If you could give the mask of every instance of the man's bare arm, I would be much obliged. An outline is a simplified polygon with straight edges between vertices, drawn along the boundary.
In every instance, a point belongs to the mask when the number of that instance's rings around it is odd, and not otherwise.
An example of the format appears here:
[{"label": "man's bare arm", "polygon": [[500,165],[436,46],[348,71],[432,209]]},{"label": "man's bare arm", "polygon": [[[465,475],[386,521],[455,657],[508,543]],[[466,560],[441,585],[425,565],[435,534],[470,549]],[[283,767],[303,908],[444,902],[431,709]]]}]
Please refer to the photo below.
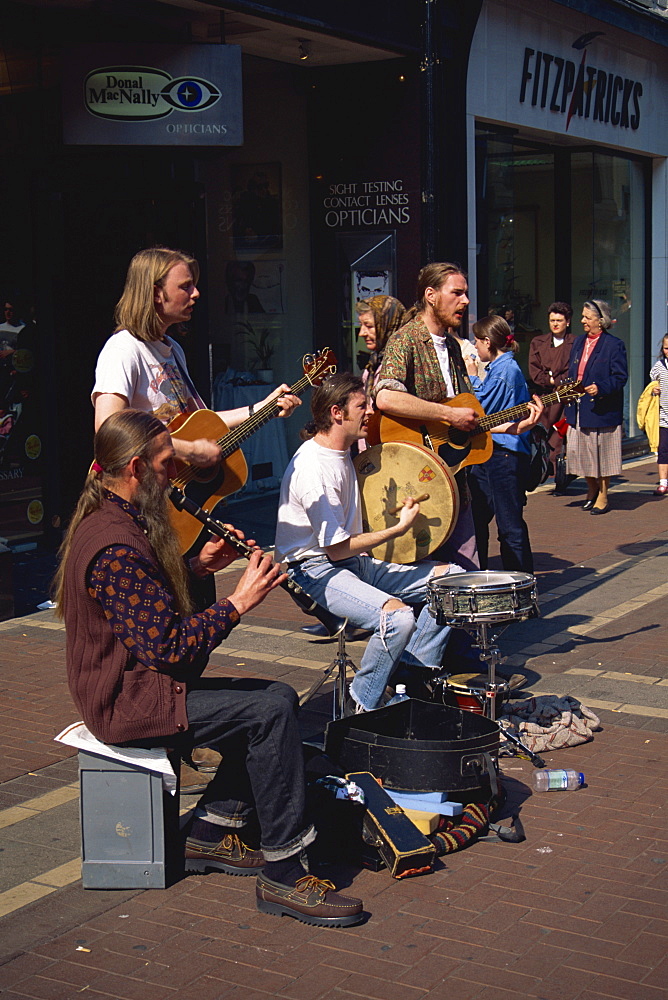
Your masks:
[{"label": "man's bare arm", "polygon": [[339,561],[366,552],[391,539],[404,535],[409,529],[419,514],[419,504],[410,496],[404,501],[404,505],[399,513],[399,519],[397,524],[386,528],[371,532],[360,533],[333,545],[324,547],[326,554],[333,561]]},{"label": "man's bare arm", "polygon": [[376,405],[382,411],[390,415],[415,419],[439,420],[447,422],[451,426],[464,430],[474,430],[477,423],[477,415],[475,410],[469,407],[453,407],[443,403],[432,402],[424,400],[405,392],[384,388],[379,391],[376,398]]}]

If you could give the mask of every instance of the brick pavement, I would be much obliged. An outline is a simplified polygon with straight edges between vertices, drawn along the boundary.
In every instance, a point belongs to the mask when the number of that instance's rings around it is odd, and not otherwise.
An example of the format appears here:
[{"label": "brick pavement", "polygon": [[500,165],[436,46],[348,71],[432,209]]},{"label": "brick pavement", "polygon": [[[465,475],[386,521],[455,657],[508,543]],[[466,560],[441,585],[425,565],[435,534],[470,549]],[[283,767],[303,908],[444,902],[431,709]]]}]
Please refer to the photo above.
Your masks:
[{"label": "brick pavement", "polygon": [[[668,737],[661,699],[668,678],[662,596],[651,597],[667,578],[660,570],[667,508],[651,497],[656,467],[650,463],[629,468],[612,492],[613,511],[593,521],[578,509],[581,493],[560,499],[543,491],[530,497],[528,515],[540,592],[545,595],[545,613],[522,651],[521,626],[513,626],[500,645],[522,659],[533,685],[607,685],[613,695],[634,685],[626,702],[648,713],[600,709],[603,728],[588,745],[547,755],[548,766],[583,769],[588,787],[573,793],[530,794],[531,764],[508,757],[502,764],[511,807],[520,807],[528,839],[517,846],[488,838],[445,860],[432,875],[397,882],[386,874],[339,867],[332,870],[336,883],[362,896],[370,917],[357,929],[318,929],[256,912],[252,881],[215,874],[192,876],[164,891],[125,893],[84,891],[66,864],[58,885],[53,866],[75,820],[76,767],[68,749],[52,743],[52,735],[75,716],[64,681],[64,635],[45,613],[0,626],[0,671],[4,704],[0,767],[0,828],[11,810],[12,825],[0,830],[3,855],[32,886],[33,900],[0,918],[1,953],[0,986],[6,998],[140,997],[144,1000],[286,997],[290,1000],[345,1000],[349,997],[478,1000],[504,1000],[521,995],[552,1000],[665,1000],[668,980],[668,836],[665,825],[668,784],[665,765]],[[314,646],[297,631],[304,618],[281,590],[270,597],[216,655],[214,671],[282,676],[304,691],[333,654],[332,646]],[[330,705],[325,693],[305,713],[305,729],[321,729]],[[647,594],[639,593],[638,573],[648,569]],[[594,629],[577,634],[588,609]],[[233,581],[233,574],[218,576],[222,593]],[[555,640],[543,652],[525,653]],[[348,649],[356,660],[360,649],[353,643]]]}]

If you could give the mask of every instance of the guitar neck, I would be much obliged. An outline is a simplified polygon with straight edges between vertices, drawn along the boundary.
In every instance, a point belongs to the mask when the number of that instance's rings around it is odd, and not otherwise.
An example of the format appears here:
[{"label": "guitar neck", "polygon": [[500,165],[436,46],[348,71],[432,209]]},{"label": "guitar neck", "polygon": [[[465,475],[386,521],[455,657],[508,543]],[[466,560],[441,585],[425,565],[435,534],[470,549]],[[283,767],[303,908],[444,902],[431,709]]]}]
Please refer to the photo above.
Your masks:
[{"label": "guitar neck", "polygon": [[[216,442],[221,449],[221,456],[223,460],[227,458],[237,450],[244,441],[254,434],[257,430],[276,416],[280,409],[275,400],[268,403],[234,429],[230,431]],[[300,396],[311,383],[308,376],[304,376],[289,388],[289,393]]]},{"label": "guitar neck", "polygon": [[[530,411],[528,402],[526,402],[496,413],[487,415],[480,419],[478,425],[479,430],[487,431],[505,422],[513,422],[527,416]],[[547,406],[562,400],[567,394],[556,391],[541,397],[542,404]]]}]

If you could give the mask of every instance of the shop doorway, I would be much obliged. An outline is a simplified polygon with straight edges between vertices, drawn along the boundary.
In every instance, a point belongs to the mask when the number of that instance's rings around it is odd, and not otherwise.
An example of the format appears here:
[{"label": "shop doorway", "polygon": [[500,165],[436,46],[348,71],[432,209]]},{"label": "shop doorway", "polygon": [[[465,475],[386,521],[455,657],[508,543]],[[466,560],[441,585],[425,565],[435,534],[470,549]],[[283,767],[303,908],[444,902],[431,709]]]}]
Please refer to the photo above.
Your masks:
[{"label": "shop doorway", "polygon": [[529,345],[534,334],[546,331],[549,304],[557,299],[571,302],[574,311],[573,332],[581,333],[579,319],[583,301],[598,297],[610,303],[614,321],[613,333],[625,342],[629,363],[629,381],[626,388],[624,435],[631,438],[638,433],[632,400],[637,400],[645,381],[646,369],[644,322],[648,289],[646,205],[648,186],[645,160],[596,149],[555,147],[492,132],[489,126],[479,126],[476,137],[477,217],[477,316],[495,312],[507,315],[520,346],[519,361],[526,374]]}]

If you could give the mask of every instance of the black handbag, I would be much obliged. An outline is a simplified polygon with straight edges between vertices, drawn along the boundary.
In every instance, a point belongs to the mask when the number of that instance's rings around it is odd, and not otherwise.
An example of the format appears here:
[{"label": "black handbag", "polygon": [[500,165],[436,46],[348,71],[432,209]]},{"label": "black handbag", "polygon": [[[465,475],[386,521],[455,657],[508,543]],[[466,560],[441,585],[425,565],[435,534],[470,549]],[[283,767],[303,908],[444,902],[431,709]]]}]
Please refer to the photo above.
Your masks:
[{"label": "black handbag", "polygon": [[530,440],[531,448],[529,465],[524,486],[526,492],[530,492],[546,481],[549,473],[550,459],[550,450],[547,431],[543,425],[538,423],[530,431]]}]

